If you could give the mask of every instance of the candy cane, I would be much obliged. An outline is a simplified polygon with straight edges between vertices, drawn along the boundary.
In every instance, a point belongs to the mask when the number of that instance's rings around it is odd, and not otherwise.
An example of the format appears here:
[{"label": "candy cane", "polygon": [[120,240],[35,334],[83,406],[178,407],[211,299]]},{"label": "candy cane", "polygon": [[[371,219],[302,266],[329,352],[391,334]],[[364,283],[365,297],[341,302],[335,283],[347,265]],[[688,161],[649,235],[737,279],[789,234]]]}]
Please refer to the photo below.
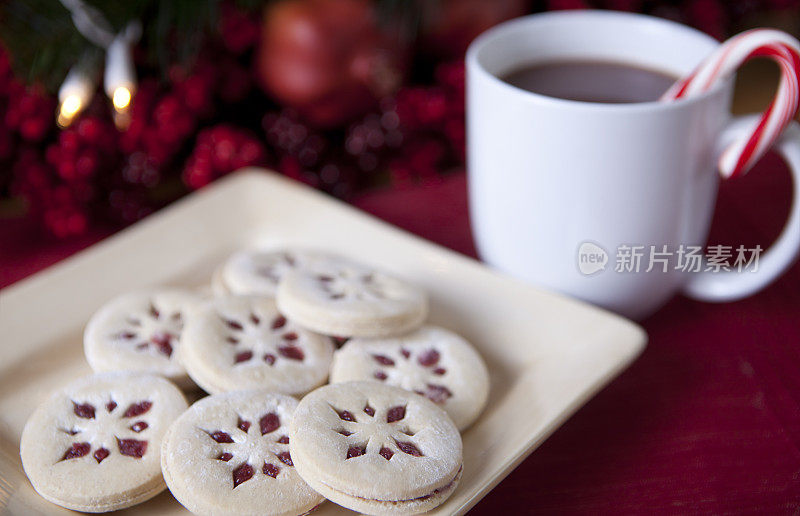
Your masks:
[{"label": "candy cane", "polygon": [[718,167],[721,175],[727,178],[742,175],[768,150],[797,113],[800,94],[800,41],[783,32],[769,29],[754,29],[740,34],[730,39],[723,44],[688,76],[678,81],[662,96],[661,100],[668,101],[695,96],[710,89],[720,81],[727,78],[746,61],[758,57],[768,57],[777,62],[781,69],[781,78],[776,95],[757,123],[753,127],[748,138],[737,141],[724,150],[719,159]]}]

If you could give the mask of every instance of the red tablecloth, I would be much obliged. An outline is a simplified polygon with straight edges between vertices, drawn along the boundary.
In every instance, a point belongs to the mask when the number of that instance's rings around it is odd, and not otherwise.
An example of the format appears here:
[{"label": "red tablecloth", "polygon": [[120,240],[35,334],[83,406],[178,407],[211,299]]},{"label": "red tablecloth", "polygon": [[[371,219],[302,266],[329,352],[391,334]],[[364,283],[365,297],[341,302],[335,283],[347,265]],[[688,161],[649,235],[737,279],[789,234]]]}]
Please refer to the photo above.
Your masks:
[{"label": "red tablecloth", "polygon": [[[795,266],[779,281],[760,294],[744,301],[721,305],[703,304],[679,297],[643,323],[651,340],[642,357],[572,418],[475,507],[473,514],[566,513],[798,513],[800,507],[800,266]],[[475,256],[468,223],[464,175],[454,175],[440,184],[406,190],[369,193],[354,204],[392,223],[461,252]],[[790,202],[789,177],[782,164],[773,156],[743,180],[723,186],[711,240],[719,244],[768,245],[780,230]],[[106,235],[102,231],[69,243],[43,245],[30,239],[24,225],[4,223],[0,229],[0,286],[4,286],[57,261]]]}]

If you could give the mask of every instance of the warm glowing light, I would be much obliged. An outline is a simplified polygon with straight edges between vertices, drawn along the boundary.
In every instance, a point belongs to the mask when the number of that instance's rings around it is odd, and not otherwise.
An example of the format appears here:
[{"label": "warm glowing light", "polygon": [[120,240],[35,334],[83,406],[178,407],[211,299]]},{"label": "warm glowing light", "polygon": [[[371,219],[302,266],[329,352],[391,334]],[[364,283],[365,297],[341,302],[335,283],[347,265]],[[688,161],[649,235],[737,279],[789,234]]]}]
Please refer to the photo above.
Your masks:
[{"label": "warm glowing light", "polygon": [[60,112],[62,117],[68,118],[72,118],[80,111],[82,107],[82,103],[80,97],[77,95],[70,95],[65,98],[61,105]]},{"label": "warm glowing light", "polygon": [[131,93],[129,89],[121,86],[116,88],[113,94],[112,101],[115,108],[119,111],[126,109],[129,105],[131,100]]}]

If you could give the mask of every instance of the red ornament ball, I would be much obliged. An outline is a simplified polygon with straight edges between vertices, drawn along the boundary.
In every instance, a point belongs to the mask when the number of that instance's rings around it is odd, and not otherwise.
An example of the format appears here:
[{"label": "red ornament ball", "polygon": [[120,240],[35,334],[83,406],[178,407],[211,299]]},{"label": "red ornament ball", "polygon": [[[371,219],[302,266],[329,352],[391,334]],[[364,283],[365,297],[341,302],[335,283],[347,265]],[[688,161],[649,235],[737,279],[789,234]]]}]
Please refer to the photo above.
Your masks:
[{"label": "red ornament ball", "polygon": [[372,3],[368,0],[286,0],[270,4],[265,12],[260,45],[257,53],[255,66],[258,77],[265,91],[283,105],[294,109],[311,124],[320,127],[335,127],[354,119],[375,107],[378,99],[390,94],[396,89],[402,78],[402,52],[399,45],[388,38],[378,25]]}]

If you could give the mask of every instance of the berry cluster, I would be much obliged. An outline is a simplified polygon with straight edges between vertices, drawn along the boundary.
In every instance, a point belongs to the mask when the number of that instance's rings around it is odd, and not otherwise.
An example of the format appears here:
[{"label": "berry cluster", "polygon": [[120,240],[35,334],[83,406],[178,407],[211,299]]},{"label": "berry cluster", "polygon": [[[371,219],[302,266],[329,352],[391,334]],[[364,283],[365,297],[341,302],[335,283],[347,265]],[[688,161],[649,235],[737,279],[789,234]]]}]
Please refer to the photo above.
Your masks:
[{"label": "berry cluster", "polygon": [[203,130],[198,134],[195,147],[183,171],[183,180],[191,188],[196,189],[206,185],[215,179],[232,171],[247,166],[256,166],[266,164],[266,149],[262,143],[247,131],[225,124],[222,124]]},{"label": "berry cluster", "polygon": [[439,64],[435,72],[436,84],[426,87],[413,87],[401,89],[396,98],[395,112],[403,139],[402,152],[397,153],[390,162],[389,167],[393,181],[400,184],[419,180],[425,182],[434,181],[438,178],[441,171],[463,164],[465,158],[464,77],[464,62],[459,62]]}]

